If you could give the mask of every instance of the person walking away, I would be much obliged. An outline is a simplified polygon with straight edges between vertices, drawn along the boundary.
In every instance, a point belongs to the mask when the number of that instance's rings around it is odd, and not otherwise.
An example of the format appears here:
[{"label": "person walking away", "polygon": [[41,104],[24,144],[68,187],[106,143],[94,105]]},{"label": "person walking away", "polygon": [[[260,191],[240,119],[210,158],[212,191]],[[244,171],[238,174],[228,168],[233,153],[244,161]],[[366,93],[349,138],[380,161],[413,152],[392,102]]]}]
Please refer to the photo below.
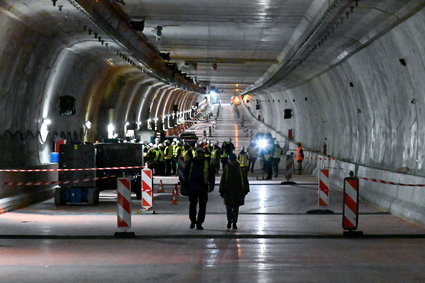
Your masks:
[{"label": "person walking away", "polygon": [[276,140],[273,146],[272,166],[273,168],[274,174],[275,172],[274,177],[278,177],[279,165],[280,161],[283,151],[282,149]]},{"label": "person walking away", "polygon": [[243,145],[242,149],[238,155],[237,161],[238,161],[243,172],[248,173],[249,169],[249,156],[247,152],[244,150],[246,150],[244,146]]},{"label": "person walking away", "polygon": [[296,159],[298,166],[299,171],[299,175],[303,174],[302,173],[302,162],[304,158],[303,147],[302,149],[302,144],[301,142],[297,142],[298,148],[297,146],[296,153]]},{"label": "person walking away", "polygon": [[239,207],[244,204],[245,197],[249,191],[249,183],[247,177],[247,173],[242,170],[239,163],[236,159],[236,155],[233,153],[229,155],[229,162],[224,170],[223,174],[221,178],[219,190],[220,196],[224,199],[224,203],[226,207],[227,217],[228,222],[227,227],[229,230],[232,227],[235,231],[237,228],[237,224],[239,211]]},{"label": "person walking away", "polygon": [[[189,160],[184,169],[184,181],[188,188],[188,195],[190,204],[189,207],[189,218],[191,222],[190,229],[197,228],[197,230],[202,230],[204,229],[202,225],[205,219],[206,209],[206,205],[208,201],[208,193],[214,191],[215,179],[214,166],[211,166],[204,156],[204,150],[201,148],[197,148],[195,156],[193,159]],[[199,210],[197,215],[197,205],[199,201]]]},{"label": "person walking away", "polygon": [[255,163],[258,155],[256,146],[252,141],[248,147],[247,151],[249,158],[249,165],[248,167],[251,172],[251,173],[255,173],[254,172]]}]

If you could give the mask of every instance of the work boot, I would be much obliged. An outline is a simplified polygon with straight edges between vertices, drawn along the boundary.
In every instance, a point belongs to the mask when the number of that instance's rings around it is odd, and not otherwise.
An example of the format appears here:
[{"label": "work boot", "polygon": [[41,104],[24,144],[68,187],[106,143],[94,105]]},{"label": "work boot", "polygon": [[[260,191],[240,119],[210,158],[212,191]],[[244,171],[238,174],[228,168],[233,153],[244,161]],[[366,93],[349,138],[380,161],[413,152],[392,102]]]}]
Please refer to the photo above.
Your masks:
[{"label": "work boot", "polygon": [[197,230],[204,230],[203,226],[201,224],[197,224],[196,227]]},{"label": "work boot", "polygon": [[233,230],[237,230],[238,228],[236,224],[236,222],[233,223],[233,228],[232,226]]},{"label": "work boot", "polygon": [[190,229],[194,229],[195,227],[195,222],[191,222],[190,227]]},{"label": "work boot", "polygon": [[231,228],[231,224],[230,220],[227,224],[227,229],[230,229]]}]

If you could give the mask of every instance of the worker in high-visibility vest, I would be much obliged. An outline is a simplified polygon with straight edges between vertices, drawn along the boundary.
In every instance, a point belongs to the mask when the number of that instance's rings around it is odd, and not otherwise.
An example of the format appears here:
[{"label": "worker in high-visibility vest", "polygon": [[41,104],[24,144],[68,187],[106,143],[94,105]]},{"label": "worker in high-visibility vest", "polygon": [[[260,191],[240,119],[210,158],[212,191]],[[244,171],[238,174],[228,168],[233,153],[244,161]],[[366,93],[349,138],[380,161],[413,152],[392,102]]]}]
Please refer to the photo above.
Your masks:
[{"label": "worker in high-visibility vest", "polygon": [[170,176],[171,174],[172,167],[173,151],[173,147],[168,139],[167,141],[166,139],[165,144],[164,154],[165,170],[165,176]]},{"label": "worker in high-visibility vest", "polygon": [[298,146],[296,150],[296,159],[298,166],[300,176],[302,173],[302,162],[304,158],[303,148],[302,147],[302,143],[300,142],[297,143]]},{"label": "worker in high-visibility vest", "polygon": [[185,164],[186,163],[193,158],[192,148],[188,145],[190,144],[186,144],[185,143],[184,148],[182,152],[184,160]]},{"label": "worker in high-visibility vest", "polygon": [[241,168],[244,172],[248,173],[249,169],[249,156],[247,152],[246,151],[245,146],[243,146],[241,151],[239,152],[237,161],[239,162]]},{"label": "worker in high-visibility vest", "polygon": [[213,146],[212,151],[211,158],[212,156],[211,162],[215,168],[215,174],[218,174],[220,167],[221,154],[221,150],[217,141]]},{"label": "worker in high-visibility vest", "polygon": [[210,146],[210,143],[207,141],[203,146],[203,148],[205,152],[205,157],[210,163],[211,159],[211,152],[212,150]]},{"label": "worker in high-visibility vest", "polygon": [[179,158],[182,153],[183,149],[183,142],[181,141],[176,141],[173,147],[173,170],[172,174],[175,176],[178,170],[179,162]]},{"label": "worker in high-visibility vest", "polygon": [[158,175],[164,175],[165,171],[164,158],[164,145],[161,143],[160,143],[157,148],[156,153],[156,160],[158,163]]},{"label": "worker in high-visibility vest", "polygon": [[[203,148],[199,147],[196,150],[196,156],[185,165],[184,172],[184,183],[188,188],[188,193],[190,205],[189,209],[190,229],[197,228],[199,231],[204,229],[202,225],[205,219],[206,210],[206,206],[208,199],[208,193],[214,191],[215,179],[214,168],[204,157],[205,152]],[[197,214],[197,205],[199,202],[199,210]]]}]

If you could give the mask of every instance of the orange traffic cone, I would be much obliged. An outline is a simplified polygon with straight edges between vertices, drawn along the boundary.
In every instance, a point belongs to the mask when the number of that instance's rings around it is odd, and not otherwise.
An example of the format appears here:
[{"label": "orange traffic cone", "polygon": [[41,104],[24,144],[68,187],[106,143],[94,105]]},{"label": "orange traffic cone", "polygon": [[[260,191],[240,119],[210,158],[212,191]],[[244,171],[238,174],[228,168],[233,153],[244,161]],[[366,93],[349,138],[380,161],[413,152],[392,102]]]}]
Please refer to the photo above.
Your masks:
[{"label": "orange traffic cone", "polygon": [[161,178],[158,191],[159,193],[163,193],[164,191],[162,179]]},{"label": "orange traffic cone", "polygon": [[172,198],[171,200],[171,204],[178,204],[177,194],[178,196],[177,188],[177,184],[176,184],[174,189],[173,190]]}]

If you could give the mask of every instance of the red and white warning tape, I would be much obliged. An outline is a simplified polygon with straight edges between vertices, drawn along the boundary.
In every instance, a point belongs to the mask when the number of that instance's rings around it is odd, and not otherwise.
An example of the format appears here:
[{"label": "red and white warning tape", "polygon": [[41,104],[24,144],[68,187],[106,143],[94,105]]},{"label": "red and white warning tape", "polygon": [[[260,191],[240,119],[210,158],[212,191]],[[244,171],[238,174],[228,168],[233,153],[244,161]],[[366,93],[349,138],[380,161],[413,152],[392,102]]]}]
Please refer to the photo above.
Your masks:
[{"label": "red and white warning tape", "polygon": [[1,183],[2,185],[15,186],[29,186],[48,185],[53,185],[57,184],[62,185],[62,184],[79,183],[87,182],[96,180],[100,180],[117,177],[118,176],[112,175],[104,177],[88,178],[76,180],[58,181],[51,181],[31,182],[5,182]]},{"label": "red and white warning tape", "polygon": [[306,157],[306,159],[319,160],[336,160],[336,158],[330,158],[332,157],[327,158],[315,157]]},{"label": "red and white warning tape", "polygon": [[358,178],[368,181],[376,182],[384,184],[395,185],[402,186],[419,187],[425,187],[425,184],[413,184],[397,183],[395,182],[382,180],[373,178],[359,177]]},{"label": "red and white warning tape", "polygon": [[[399,183],[391,181],[387,181],[379,179],[373,178],[362,177],[358,177],[358,178],[363,180],[375,182],[384,184],[393,185],[403,186],[412,187],[425,187],[425,184],[415,184]],[[353,170],[343,168],[327,167],[324,169],[334,169],[344,171],[351,171]]]},{"label": "red and white warning tape", "polygon": [[108,170],[113,170],[134,169],[141,169],[145,167],[143,166],[127,166],[123,167],[114,167],[94,168],[77,168],[63,169],[65,168],[59,169],[0,169],[0,172],[54,172],[75,171],[87,171]]}]

